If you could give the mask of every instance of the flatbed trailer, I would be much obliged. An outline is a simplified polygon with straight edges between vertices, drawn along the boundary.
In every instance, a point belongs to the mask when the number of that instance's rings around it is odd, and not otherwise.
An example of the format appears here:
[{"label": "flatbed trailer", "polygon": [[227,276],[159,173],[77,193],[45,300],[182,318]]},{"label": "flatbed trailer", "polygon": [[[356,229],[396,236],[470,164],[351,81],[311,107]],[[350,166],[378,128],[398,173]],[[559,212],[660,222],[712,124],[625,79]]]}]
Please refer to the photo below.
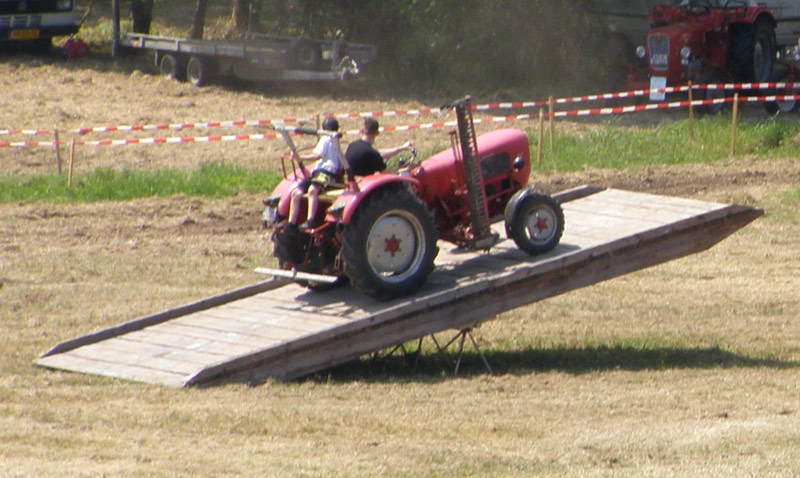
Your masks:
[{"label": "flatbed trailer", "polygon": [[563,206],[567,225],[561,243],[548,253],[532,257],[518,249],[511,240],[503,239],[488,253],[458,251],[442,242],[434,273],[417,294],[383,303],[363,295],[350,286],[314,293],[284,279],[275,278],[59,343],[36,361],[39,366],[177,387],[209,385],[232,380],[259,382],[269,377],[293,379],[414,340],[449,330],[465,332],[505,311],[707,249],[762,215],[763,209],[625,191],[584,187],[553,195]]},{"label": "flatbed trailer", "polygon": [[236,39],[204,40],[168,37],[124,32],[120,37],[120,45],[135,50],[146,50],[154,53],[155,64],[161,74],[170,78],[187,81],[196,86],[203,86],[221,77],[230,76],[249,81],[335,81],[358,75],[362,67],[376,58],[376,49],[372,45],[353,43],[336,40],[319,40],[303,37],[292,37],[247,33]]}]

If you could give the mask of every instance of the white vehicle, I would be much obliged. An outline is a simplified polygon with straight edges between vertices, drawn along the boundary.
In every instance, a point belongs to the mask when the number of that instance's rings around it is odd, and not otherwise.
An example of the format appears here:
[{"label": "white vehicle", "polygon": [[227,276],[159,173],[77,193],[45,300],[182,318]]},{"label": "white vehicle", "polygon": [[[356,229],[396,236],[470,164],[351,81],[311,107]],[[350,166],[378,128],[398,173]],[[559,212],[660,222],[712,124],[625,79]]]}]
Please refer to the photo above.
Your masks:
[{"label": "white vehicle", "polygon": [[51,47],[52,37],[76,34],[80,28],[74,16],[72,0],[0,0],[0,48],[9,42],[23,42],[31,45],[33,50],[41,52],[46,51]]}]

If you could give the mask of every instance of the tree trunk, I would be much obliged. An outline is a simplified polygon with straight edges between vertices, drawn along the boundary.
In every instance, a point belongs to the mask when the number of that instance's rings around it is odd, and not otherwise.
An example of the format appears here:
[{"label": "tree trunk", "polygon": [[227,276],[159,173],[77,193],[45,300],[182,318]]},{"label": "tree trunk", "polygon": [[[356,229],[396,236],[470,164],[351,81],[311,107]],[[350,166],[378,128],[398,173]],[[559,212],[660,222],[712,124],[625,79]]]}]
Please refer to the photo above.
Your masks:
[{"label": "tree trunk", "polygon": [[131,0],[131,9],[133,20],[133,32],[136,33],[149,34],[152,21],[152,13],[154,0]]},{"label": "tree trunk", "polygon": [[202,39],[204,27],[207,8],[207,0],[197,0],[193,26],[190,34],[190,38],[195,39]]},{"label": "tree trunk", "polygon": [[236,31],[242,31],[246,29],[248,21],[249,14],[248,9],[248,0],[233,0],[233,21],[234,27]]}]

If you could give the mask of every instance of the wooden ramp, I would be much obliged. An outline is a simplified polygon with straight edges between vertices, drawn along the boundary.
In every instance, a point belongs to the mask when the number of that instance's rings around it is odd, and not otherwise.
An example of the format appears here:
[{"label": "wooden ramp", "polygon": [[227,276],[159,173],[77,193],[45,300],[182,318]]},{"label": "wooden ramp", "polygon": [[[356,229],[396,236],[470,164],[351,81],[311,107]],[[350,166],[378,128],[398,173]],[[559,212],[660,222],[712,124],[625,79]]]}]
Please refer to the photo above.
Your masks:
[{"label": "wooden ramp", "polygon": [[292,379],[355,359],[359,356],[448,329],[462,330],[494,317],[499,313],[627,273],[707,249],[763,214],[760,209],[615,190],[601,190],[585,187],[555,195],[563,204],[567,226],[560,245],[548,254],[533,258],[518,250],[512,240],[503,240],[489,253],[457,253],[450,244],[442,243],[436,269],[425,286],[415,296],[384,303],[363,296],[348,286],[317,294],[279,280],[267,281],[61,343],[37,360],[39,366],[174,386],[209,384],[237,376],[246,377]]}]

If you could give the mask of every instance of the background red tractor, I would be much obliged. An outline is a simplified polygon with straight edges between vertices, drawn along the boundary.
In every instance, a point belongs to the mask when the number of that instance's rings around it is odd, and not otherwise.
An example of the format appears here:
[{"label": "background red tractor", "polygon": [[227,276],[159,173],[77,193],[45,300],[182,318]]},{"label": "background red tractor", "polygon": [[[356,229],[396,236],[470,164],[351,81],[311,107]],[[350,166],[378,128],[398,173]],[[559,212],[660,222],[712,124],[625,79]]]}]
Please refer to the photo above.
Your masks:
[{"label": "background red tractor", "polygon": [[[683,85],[690,81],[696,84],[709,84],[729,82],[765,82],[769,80],[776,60],[777,44],[775,34],[776,21],[769,10],[753,1],[739,0],[686,0],[673,4],[655,6],[649,16],[652,28],[647,35],[646,44],[637,48],[637,56],[646,61],[646,78],[643,71],[632,66],[617,76],[617,84],[611,88],[642,89],[652,89]],[[723,96],[726,92],[718,90],[700,90],[697,99],[710,99]],[[704,109],[710,112],[718,112],[723,104],[707,105]],[[651,100],[659,101],[664,99],[663,93],[651,93]]]},{"label": "background red tractor", "polygon": [[[451,133],[452,147],[418,163],[415,158],[396,171],[386,171],[355,179],[345,172],[346,184],[320,195],[319,226],[312,229],[300,227],[296,237],[287,237],[284,225],[289,213],[289,196],[293,183],[304,174],[303,168],[285,168],[285,178],[265,201],[264,222],[275,227],[273,235],[274,250],[281,270],[260,270],[277,275],[288,276],[311,288],[319,288],[346,278],[362,293],[384,300],[409,294],[421,287],[434,268],[434,260],[438,253],[437,239],[441,238],[468,250],[489,250],[500,238],[491,228],[491,222],[505,219],[506,233],[523,250],[533,255],[553,249],[559,243],[564,227],[564,217],[560,205],[550,196],[535,192],[528,184],[531,169],[529,143],[524,131],[503,129],[476,136],[473,123],[470,102],[468,97],[452,105],[457,117],[457,130]],[[333,135],[329,132],[294,128],[294,132]]]}]

